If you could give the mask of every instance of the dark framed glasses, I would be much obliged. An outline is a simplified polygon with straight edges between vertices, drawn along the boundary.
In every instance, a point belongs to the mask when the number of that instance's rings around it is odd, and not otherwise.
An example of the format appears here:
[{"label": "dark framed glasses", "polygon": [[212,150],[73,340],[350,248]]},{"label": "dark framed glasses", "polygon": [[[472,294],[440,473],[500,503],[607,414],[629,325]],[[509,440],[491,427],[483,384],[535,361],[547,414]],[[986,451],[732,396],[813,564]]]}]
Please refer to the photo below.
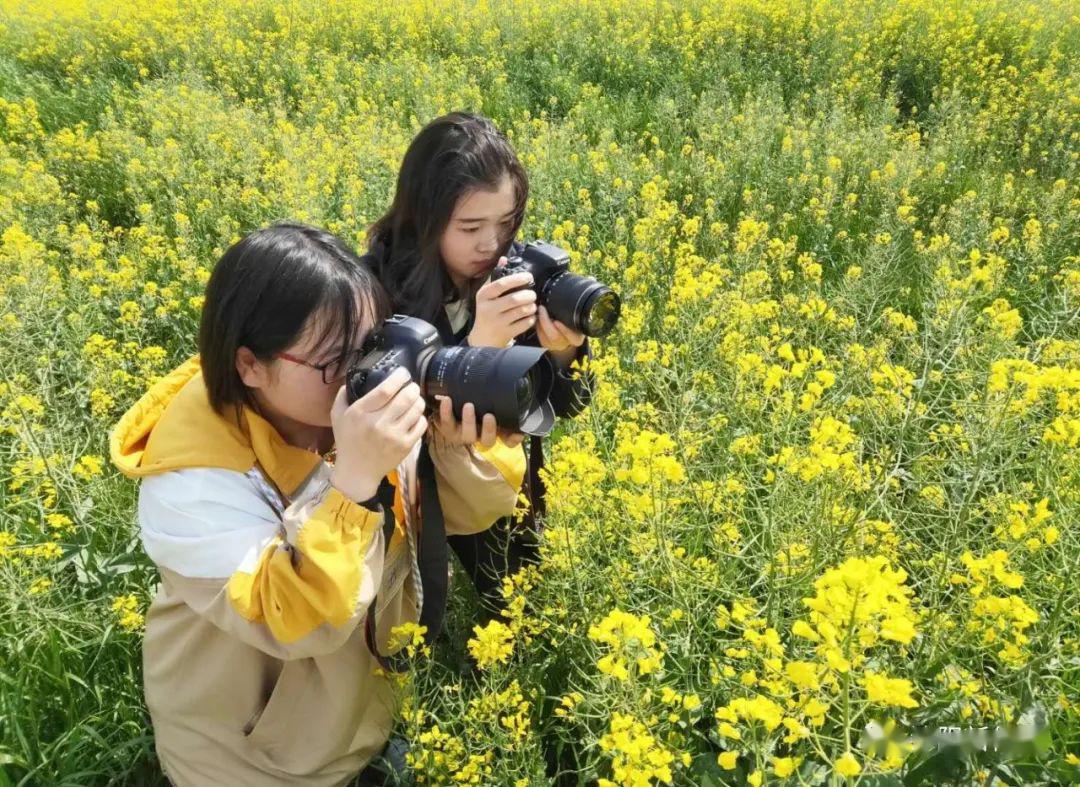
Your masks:
[{"label": "dark framed glasses", "polygon": [[329,385],[334,383],[343,382],[348,369],[357,364],[362,358],[364,354],[362,348],[357,348],[349,353],[323,363],[315,363],[284,352],[275,353],[273,357],[318,370],[321,374],[323,383]]}]

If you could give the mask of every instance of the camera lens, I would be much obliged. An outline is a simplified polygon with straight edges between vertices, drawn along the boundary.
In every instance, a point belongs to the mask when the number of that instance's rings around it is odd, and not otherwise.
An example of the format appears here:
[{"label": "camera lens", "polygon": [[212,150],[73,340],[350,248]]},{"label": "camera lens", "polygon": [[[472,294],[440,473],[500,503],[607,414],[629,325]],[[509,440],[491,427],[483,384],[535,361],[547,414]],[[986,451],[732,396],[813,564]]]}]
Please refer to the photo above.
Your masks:
[{"label": "camera lens", "polygon": [[423,389],[426,397],[447,396],[454,402],[456,414],[460,419],[460,407],[467,402],[473,403],[478,417],[488,413],[494,414],[500,426],[533,434],[546,434],[553,425],[554,416],[548,401],[554,377],[546,352],[538,348],[513,346],[505,349],[482,347],[449,347],[435,351],[423,374]]},{"label": "camera lens", "polygon": [[621,302],[618,295],[607,287],[603,287],[590,295],[583,309],[583,314],[584,333],[590,336],[599,337],[610,333],[617,323],[621,310]]},{"label": "camera lens", "polygon": [[529,412],[533,405],[533,390],[532,371],[525,376],[518,378],[516,385],[516,391],[517,407],[520,419],[523,420],[527,417]]},{"label": "camera lens", "polygon": [[618,295],[610,288],[598,282],[595,278],[569,273],[564,273],[551,281],[544,294],[543,300],[553,320],[557,320],[578,332],[595,337],[604,336],[614,328],[621,310],[621,302]]}]

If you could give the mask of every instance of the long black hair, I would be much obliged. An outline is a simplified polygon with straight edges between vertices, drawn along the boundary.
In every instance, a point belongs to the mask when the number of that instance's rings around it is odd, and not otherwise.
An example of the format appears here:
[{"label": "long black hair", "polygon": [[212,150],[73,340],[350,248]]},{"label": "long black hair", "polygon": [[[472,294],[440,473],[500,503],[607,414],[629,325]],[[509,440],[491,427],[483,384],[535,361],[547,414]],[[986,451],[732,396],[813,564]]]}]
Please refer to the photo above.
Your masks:
[{"label": "long black hair", "polygon": [[298,339],[312,315],[320,315],[318,344],[323,344],[339,335],[344,339],[340,358],[349,358],[369,308],[376,323],[390,314],[390,302],[381,284],[344,241],[325,230],[299,223],[283,222],[249,233],[223,253],[207,283],[199,336],[202,372],[212,407],[223,416],[228,406],[255,405],[251,391],[240,379],[235,360],[238,348],[247,346],[258,359],[267,362]]},{"label": "long black hair", "polygon": [[390,208],[368,231],[372,250],[382,247],[377,275],[390,293],[395,311],[433,321],[444,304],[460,297],[441,259],[439,244],[459,198],[476,189],[496,189],[505,175],[511,178],[515,194],[514,217],[501,246],[509,245],[523,221],[529,186],[525,171],[505,136],[486,118],[471,113],[455,112],[430,121],[417,135],[408,148],[399,171],[395,196]]}]

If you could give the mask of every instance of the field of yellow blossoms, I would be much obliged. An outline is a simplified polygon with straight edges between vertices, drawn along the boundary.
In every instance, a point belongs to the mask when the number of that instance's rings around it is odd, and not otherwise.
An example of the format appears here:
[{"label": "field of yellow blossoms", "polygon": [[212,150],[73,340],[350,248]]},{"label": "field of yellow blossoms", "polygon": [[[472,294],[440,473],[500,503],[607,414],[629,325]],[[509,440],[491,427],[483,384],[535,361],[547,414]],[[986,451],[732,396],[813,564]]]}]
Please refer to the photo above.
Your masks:
[{"label": "field of yellow blossoms", "polygon": [[362,248],[366,226],[386,208],[403,149],[425,121],[459,107],[489,114],[511,137],[534,184],[523,236],[549,238],[624,295],[621,327],[596,347],[594,404],[549,443],[550,510],[541,566],[506,582],[507,616],[475,629],[472,590],[455,581],[448,635],[401,687],[410,757],[421,784],[537,785],[780,785],[1064,784],[1080,779],[1080,20],[1068,0],[602,0],[147,2],[0,0],[0,785],[160,784],[140,680],[141,625],[156,579],[137,542],[134,487],[106,464],[108,429],[149,383],[192,352],[207,267],[244,232],[286,216],[326,226]]}]

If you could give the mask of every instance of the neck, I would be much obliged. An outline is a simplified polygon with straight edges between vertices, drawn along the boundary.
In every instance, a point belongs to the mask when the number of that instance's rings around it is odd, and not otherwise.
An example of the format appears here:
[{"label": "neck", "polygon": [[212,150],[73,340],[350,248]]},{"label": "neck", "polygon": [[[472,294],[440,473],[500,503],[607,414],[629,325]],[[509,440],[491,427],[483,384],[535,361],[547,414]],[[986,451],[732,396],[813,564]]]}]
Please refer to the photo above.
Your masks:
[{"label": "neck", "polygon": [[303,423],[268,408],[263,402],[259,402],[259,414],[266,419],[289,445],[322,455],[332,449],[334,445],[333,427],[317,426]]},{"label": "neck", "polygon": [[331,427],[313,426],[297,422],[291,419],[278,417],[267,419],[285,440],[290,445],[322,455],[333,448],[334,441],[333,431]]}]

